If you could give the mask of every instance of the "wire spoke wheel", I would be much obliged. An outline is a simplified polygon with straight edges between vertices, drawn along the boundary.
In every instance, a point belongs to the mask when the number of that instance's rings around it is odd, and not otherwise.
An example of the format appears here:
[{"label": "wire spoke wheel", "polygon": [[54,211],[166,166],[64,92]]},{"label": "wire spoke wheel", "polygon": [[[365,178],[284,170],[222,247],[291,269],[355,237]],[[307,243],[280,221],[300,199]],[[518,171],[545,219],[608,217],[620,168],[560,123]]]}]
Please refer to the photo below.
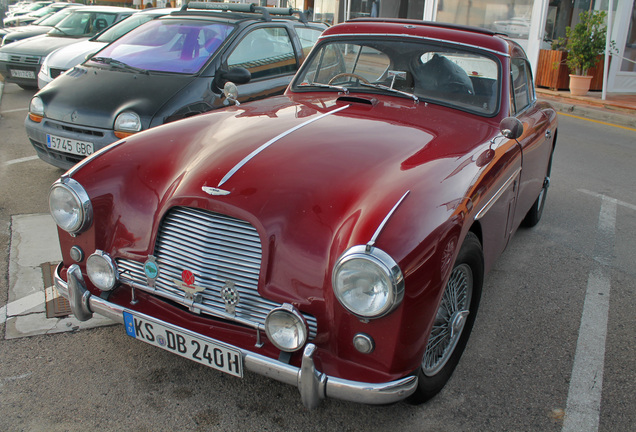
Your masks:
[{"label": "wire spoke wheel", "polygon": [[442,298],[428,342],[422,364],[422,371],[425,376],[434,376],[444,367],[453,353],[460,338],[468,317],[471,303],[473,288],[473,274],[469,264],[463,263],[453,269]]}]

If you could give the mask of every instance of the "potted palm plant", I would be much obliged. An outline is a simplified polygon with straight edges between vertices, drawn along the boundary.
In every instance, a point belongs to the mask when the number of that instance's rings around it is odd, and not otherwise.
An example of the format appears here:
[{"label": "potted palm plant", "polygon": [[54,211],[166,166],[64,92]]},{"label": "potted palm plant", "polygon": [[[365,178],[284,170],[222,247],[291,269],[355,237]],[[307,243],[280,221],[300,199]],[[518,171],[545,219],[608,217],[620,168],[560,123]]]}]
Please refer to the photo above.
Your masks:
[{"label": "potted palm plant", "polygon": [[605,23],[606,12],[602,11],[585,11],[580,14],[580,22],[573,27],[566,27],[566,43],[565,48],[567,52],[567,58],[566,63],[570,71],[570,91],[572,95],[583,95],[587,93],[590,87],[592,76],[588,76],[588,70],[596,65],[599,56],[605,52],[607,27]]}]

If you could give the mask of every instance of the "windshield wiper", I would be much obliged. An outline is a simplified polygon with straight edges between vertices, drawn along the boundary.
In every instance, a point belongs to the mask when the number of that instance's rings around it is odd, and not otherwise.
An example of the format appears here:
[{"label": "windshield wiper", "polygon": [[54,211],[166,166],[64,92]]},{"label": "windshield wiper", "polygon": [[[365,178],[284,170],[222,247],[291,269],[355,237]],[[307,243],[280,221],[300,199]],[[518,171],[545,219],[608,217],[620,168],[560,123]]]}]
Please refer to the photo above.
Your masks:
[{"label": "windshield wiper", "polygon": [[360,82],[361,87],[362,86],[369,87],[383,90],[392,92],[403,96],[413,100],[417,102],[419,102],[419,98],[415,95],[414,94],[399,90],[390,87],[385,85],[379,84],[375,84]]},{"label": "windshield wiper", "polygon": [[71,35],[60,28],[56,26],[53,26],[53,30],[54,29],[58,31],[64,35],[68,36],[72,36]]},{"label": "windshield wiper", "polygon": [[99,63],[103,63],[115,67],[135,72],[139,73],[148,74],[148,71],[146,70],[134,67],[127,64],[118,60],[106,57],[93,57],[89,60]]},{"label": "windshield wiper", "polygon": [[341,91],[347,94],[349,93],[349,89],[343,86],[339,86],[327,84],[317,83],[313,82],[311,83],[305,84],[301,84],[300,87],[314,86],[315,87],[324,88]]}]

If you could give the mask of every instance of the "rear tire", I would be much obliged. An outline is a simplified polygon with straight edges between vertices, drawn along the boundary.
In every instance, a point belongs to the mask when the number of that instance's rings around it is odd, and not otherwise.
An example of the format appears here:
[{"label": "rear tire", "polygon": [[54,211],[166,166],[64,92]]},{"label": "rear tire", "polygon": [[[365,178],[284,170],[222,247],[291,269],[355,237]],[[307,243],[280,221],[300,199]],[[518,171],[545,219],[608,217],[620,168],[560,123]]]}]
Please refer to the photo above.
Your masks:
[{"label": "rear tire", "polygon": [[446,385],[459,361],[469,338],[476,316],[480,300],[484,274],[483,263],[483,255],[481,244],[474,233],[468,233],[460,250],[442,297],[428,341],[426,351],[420,367],[417,372],[418,380],[418,386],[414,394],[408,398],[407,402],[414,404],[421,404],[432,398]]}]

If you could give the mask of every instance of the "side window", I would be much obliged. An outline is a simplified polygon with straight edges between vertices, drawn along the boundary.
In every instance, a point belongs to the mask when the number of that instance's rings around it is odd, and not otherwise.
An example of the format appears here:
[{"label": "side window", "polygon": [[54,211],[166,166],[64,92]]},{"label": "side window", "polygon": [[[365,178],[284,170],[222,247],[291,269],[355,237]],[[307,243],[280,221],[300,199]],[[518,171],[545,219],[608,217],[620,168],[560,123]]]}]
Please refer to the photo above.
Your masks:
[{"label": "side window", "polygon": [[239,43],[228,58],[228,67],[243,67],[250,71],[252,75],[252,80],[256,79],[270,77],[277,75],[295,73],[297,69],[297,64],[291,40],[288,33],[285,28],[271,27],[273,28],[263,28],[257,29],[247,34]]},{"label": "side window", "polygon": [[115,22],[116,15],[112,14],[100,13],[96,13],[93,17],[90,28],[89,33],[94,35],[94,34],[98,33],[107,28]]},{"label": "side window", "polygon": [[517,58],[513,58],[511,61],[511,73],[512,91],[515,113],[518,113],[528,106],[534,99],[533,87],[531,79],[531,75],[529,65],[525,59]]},{"label": "side window", "polygon": [[315,44],[320,35],[321,35],[322,31],[317,29],[302,27],[295,27],[296,32],[300,40],[303,53],[302,55],[303,59],[307,56]]}]

